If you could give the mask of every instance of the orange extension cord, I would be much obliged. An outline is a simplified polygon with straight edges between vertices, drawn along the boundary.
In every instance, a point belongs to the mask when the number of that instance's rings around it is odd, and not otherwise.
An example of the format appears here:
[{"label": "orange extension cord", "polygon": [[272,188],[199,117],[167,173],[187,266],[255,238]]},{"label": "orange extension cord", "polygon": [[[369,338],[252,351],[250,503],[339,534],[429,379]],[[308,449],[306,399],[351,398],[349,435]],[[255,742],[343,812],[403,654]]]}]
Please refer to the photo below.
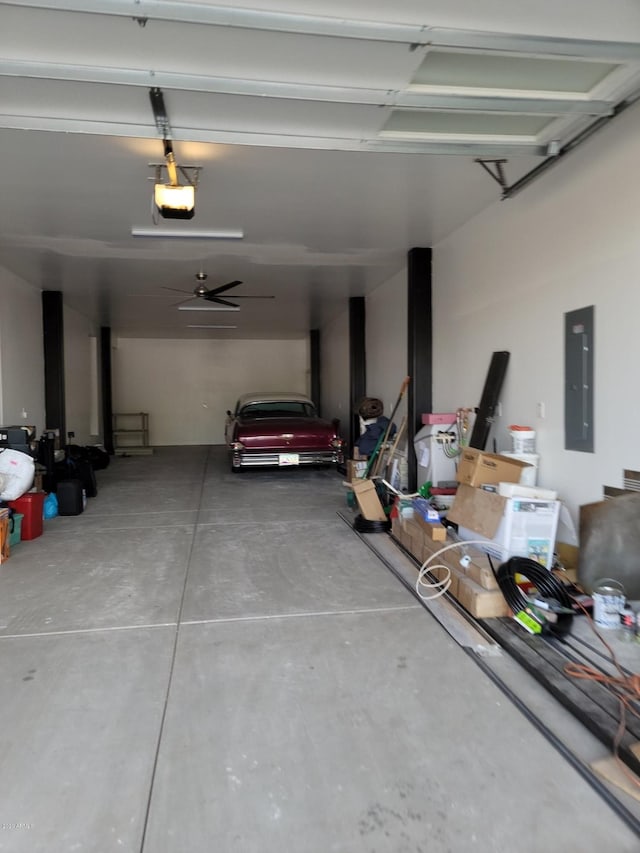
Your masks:
[{"label": "orange extension cord", "polygon": [[566,674],[572,677],[601,683],[615,695],[620,705],[620,720],[613,743],[613,755],[627,778],[640,789],[640,778],[629,769],[619,756],[619,747],[626,729],[627,711],[640,718],[640,715],[632,705],[633,702],[640,702],[640,674],[626,675],[620,665],[612,648],[595,627],[592,617],[580,603],[579,605],[589,620],[590,627],[606,648],[613,664],[618,671],[619,676],[609,676],[588,665],[570,662],[565,665],[564,670]]}]

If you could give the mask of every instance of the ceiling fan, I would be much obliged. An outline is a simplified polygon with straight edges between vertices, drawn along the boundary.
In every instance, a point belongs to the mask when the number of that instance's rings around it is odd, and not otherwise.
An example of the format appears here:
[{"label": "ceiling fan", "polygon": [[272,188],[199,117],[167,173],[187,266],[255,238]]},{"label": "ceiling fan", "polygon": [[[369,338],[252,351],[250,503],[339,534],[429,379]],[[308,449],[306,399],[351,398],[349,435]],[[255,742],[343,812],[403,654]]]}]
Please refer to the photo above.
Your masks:
[{"label": "ceiling fan", "polygon": [[[234,308],[240,307],[228,300],[220,297],[221,294],[243,283],[241,280],[235,280],[220,286],[209,289],[204,283],[208,277],[207,273],[200,271],[194,275],[198,283],[189,298],[175,304],[179,305],[196,298]],[[234,299],[272,299],[276,297],[270,295],[238,295],[233,296]],[[164,289],[182,293],[189,293],[188,291],[180,290],[175,288],[163,287]]]}]

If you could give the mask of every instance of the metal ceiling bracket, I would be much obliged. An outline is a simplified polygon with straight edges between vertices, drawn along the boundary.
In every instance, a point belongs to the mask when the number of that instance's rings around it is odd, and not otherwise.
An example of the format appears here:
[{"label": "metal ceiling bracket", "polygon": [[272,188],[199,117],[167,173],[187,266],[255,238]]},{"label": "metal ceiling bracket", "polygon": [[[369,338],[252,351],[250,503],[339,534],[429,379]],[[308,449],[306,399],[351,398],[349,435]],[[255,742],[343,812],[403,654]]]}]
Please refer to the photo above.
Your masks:
[{"label": "metal ceiling bracket", "polygon": [[[203,167],[200,165],[182,165],[176,164],[176,168],[180,172],[184,179],[185,183],[197,188],[199,180],[200,173]],[[155,183],[165,183],[170,182],[171,175],[166,163],[149,163],[149,167],[154,170],[153,174],[147,178]]]},{"label": "metal ceiling bracket", "polygon": [[[476,158],[475,162],[481,165],[487,172],[500,186],[504,192],[507,188],[507,184],[503,169],[503,165],[507,163],[508,159],[492,159]],[[495,167],[495,171],[492,170],[491,166]]]},{"label": "metal ceiling bracket", "polygon": [[171,129],[164,102],[163,94],[161,89],[157,87],[152,87],[149,91],[149,96],[152,110],[157,130],[161,137],[165,140],[171,139]]}]

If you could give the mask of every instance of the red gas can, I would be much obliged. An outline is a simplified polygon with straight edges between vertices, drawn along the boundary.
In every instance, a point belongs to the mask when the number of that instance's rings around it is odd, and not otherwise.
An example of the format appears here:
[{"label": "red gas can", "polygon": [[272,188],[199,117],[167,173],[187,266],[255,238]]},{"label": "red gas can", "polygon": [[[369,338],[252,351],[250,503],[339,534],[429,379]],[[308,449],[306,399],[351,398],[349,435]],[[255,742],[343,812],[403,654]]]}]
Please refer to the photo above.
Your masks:
[{"label": "red gas can", "polygon": [[10,507],[16,511],[23,514],[21,529],[21,540],[30,540],[39,537],[43,532],[43,511],[45,492],[41,491],[37,492],[28,492],[15,500],[8,502]]}]

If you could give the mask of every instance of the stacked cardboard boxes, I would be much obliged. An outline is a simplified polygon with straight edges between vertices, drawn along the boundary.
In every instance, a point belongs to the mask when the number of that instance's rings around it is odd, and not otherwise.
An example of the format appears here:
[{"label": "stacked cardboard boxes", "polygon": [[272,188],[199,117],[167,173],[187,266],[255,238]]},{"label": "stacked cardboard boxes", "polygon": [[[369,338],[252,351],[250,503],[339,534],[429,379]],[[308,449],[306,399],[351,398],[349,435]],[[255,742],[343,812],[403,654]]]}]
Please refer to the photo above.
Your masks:
[{"label": "stacked cardboard boxes", "polygon": [[[447,568],[434,568],[431,573],[436,580],[442,580],[446,574],[446,569],[450,571],[451,584],[448,591],[470,614],[477,618],[486,618],[510,615],[510,611],[502,594],[498,587],[487,555],[473,547],[461,543],[461,547],[446,551],[432,561]],[[392,523],[392,535],[421,565],[445,546],[453,541],[446,542],[446,529],[440,525],[445,535],[444,541],[435,541],[420,518],[415,516],[411,519],[395,518]],[[464,554],[468,559],[462,565],[460,560]]]}]

